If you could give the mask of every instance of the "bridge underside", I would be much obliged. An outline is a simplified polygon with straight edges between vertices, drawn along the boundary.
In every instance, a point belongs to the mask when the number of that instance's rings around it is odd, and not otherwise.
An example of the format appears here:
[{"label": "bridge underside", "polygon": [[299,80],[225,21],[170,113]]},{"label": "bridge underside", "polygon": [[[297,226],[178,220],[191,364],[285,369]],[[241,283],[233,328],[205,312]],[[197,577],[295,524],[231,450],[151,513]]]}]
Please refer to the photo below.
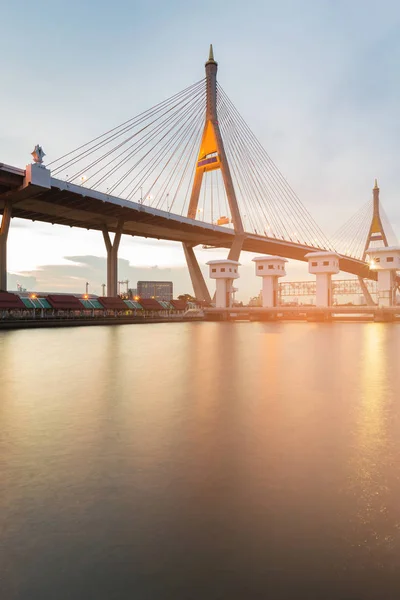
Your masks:
[{"label": "bridge underside", "polygon": [[[114,197],[55,179],[51,179],[51,189],[46,189],[30,185],[23,187],[25,171],[3,167],[0,163],[0,214],[2,214],[7,201],[12,204],[12,217],[54,224],[102,231],[115,232],[121,230],[122,234],[150,238],[184,242],[191,246],[204,245],[230,249],[234,240],[235,234],[233,230],[219,226],[212,225]],[[305,256],[308,252],[321,248],[297,244],[278,239],[245,233],[242,250],[254,253],[277,255],[291,259],[306,261]],[[340,256],[340,270],[363,278],[376,279],[376,272],[370,270],[366,263],[352,258]]]}]

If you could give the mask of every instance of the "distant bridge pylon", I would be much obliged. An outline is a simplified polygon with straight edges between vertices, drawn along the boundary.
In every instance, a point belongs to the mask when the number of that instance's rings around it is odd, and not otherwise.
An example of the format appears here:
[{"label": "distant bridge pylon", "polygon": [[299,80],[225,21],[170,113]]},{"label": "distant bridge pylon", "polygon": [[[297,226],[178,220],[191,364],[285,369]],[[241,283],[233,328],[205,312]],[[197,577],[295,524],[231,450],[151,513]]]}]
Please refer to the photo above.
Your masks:
[{"label": "distant bridge pylon", "polygon": [[[366,204],[343,225],[333,237],[333,242],[337,250],[343,254],[365,261],[368,253],[368,248],[380,246],[397,246],[398,242],[397,238],[384,211],[380,201],[380,191],[376,178],[373,189],[372,199]],[[363,291],[367,304],[371,305],[375,304],[369,290],[363,277],[359,276],[359,283]]]}]

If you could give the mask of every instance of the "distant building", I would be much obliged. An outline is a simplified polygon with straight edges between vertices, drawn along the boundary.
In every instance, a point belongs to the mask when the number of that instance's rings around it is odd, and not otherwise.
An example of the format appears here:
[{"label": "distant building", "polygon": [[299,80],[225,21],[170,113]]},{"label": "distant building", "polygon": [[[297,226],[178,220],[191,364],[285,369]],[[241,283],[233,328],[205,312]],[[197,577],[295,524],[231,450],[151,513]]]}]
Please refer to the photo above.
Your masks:
[{"label": "distant building", "polygon": [[138,296],[137,288],[129,288],[128,291],[127,295],[127,299],[133,299],[137,296]]},{"label": "distant building", "polygon": [[254,297],[249,300],[248,306],[253,306],[258,307],[262,306],[261,293],[260,291],[260,293],[258,296]]},{"label": "distant building", "polygon": [[137,281],[137,295],[142,298],[153,298],[159,300],[169,301],[173,299],[173,283],[166,281]]}]

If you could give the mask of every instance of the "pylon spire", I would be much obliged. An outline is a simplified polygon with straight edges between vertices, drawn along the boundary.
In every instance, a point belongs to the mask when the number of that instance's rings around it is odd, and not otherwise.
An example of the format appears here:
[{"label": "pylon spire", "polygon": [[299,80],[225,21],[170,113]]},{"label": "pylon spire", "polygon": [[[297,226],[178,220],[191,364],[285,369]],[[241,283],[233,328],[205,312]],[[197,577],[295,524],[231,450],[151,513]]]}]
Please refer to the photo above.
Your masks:
[{"label": "pylon spire", "polygon": [[214,45],[210,44],[209,53],[209,57],[207,63],[206,61],[206,66],[209,63],[216,63],[215,58],[214,60],[213,46]]},{"label": "pylon spire", "polygon": [[375,178],[374,190],[375,189],[379,189],[377,181],[377,178]]}]

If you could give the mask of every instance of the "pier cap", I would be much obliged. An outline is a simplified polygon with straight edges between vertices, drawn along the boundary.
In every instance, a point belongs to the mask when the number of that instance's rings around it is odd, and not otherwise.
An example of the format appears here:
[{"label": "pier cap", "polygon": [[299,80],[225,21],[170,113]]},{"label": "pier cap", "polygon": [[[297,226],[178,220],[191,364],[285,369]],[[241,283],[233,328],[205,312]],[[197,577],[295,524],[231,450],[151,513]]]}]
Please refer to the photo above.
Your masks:
[{"label": "pier cap", "polygon": [[379,247],[371,247],[367,249],[366,253],[369,254],[384,254],[388,252],[396,253],[400,253],[400,246],[383,246]]},{"label": "pier cap", "polygon": [[241,264],[237,261],[228,259],[223,259],[219,260],[213,260],[206,263],[209,267],[209,274],[210,278],[215,279],[220,279],[230,280],[239,278],[238,268]]},{"label": "pier cap", "polygon": [[288,259],[278,256],[268,255],[264,255],[266,256],[259,256],[252,259],[253,262],[266,261],[275,261],[288,262]]},{"label": "pier cap", "polygon": [[310,252],[305,255],[305,258],[320,258],[335,257],[340,258],[339,254],[333,251],[317,251],[315,252]]},{"label": "pier cap", "polygon": [[229,259],[222,259],[218,260],[215,260],[209,261],[205,264],[210,265],[215,265],[222,264],[220,265],[226,264],[230,265],[229,264],[237,266],[241,266],[241,264],[237,261]]},{"label": "pier cap", "polygon": [[289,261],[284,258],[279,256],[269,255],[254,257],[252,261],[256,263],[255,265],[256,275],[263,277],[281,277],[286,275],[285,264]]},{"label": "pier cap", "polygon": [[340,255],[333,251],[317,251],[315,252],[310,252],[305,255],[305,257],[308,261],[309,273],[317,275],[320,274],[330,275],[339,273],[340,269],[339,264]]}]

